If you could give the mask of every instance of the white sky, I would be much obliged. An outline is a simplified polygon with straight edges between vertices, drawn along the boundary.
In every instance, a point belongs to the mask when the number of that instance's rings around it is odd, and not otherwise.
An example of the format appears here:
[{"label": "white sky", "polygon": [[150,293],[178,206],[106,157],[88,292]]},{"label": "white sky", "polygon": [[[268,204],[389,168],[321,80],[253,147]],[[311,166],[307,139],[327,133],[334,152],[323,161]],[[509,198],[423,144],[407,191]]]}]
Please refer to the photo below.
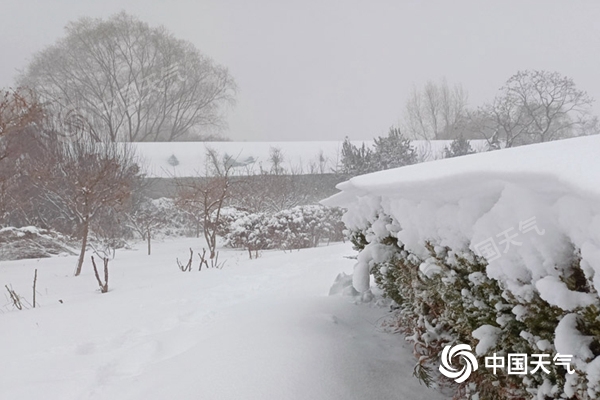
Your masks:
[{"label": "white sky", "polygon": [[449,83],[461,83],[469,93],[472,107],[492,98],[500,86],[518,69],[539,69],[554,70],[573,78],[578,86],[600,101],[600,1],[553,1],[549,0],[493,1],[432,0],[428,1],[279,0],[173,0],[169,1],[149,0],[0,0],[0,87],[11,86],[18,69],[24,68],[32,54],[51,44],[63,34],[66,23],[81,16],[104,17],[124,10],[153,25],[163,25],[178,37],[192,42],[203,52],[228,68],[239,86],[238,103],[229,115],[229,128],[224,134],[234,140],[315,140],[368,139],[387,132],[388,127],[398,122],[413,85],[421,86],[427,81],[446,77]]}]

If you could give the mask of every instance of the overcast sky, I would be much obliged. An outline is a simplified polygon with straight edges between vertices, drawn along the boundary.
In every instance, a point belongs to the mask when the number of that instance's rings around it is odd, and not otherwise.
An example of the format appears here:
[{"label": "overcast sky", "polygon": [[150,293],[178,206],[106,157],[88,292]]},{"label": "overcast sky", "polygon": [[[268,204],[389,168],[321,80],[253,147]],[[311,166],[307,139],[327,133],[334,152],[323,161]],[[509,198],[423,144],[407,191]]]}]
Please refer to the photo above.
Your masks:
[{"label": "overcast sky", "polygon": [[512,74],[521,69],[543,69],[556,71],[574,78],[576,85],[600,101],[600,1],[463,1],[433,0],[429,1],[269,0],[172,0],[168,1],[148,0],[0,0],[0,87],[11,86],[18,71],[26,66],[32,55],[63,36],[65,23],[83,16],[106,17],[123,10],[153,25],[163,25],[178,37],[194,43],[201,51],[229,68],[239,87],[237,106],[229,114],[229,127],[224,134],[234,140],[318,140],[367,139],[383,134],[401,118],[405,102],[413,86],[421,86],[428,80],[447,79],[449,83],[461,83],[469,93],[470,106],[476,106],[493,97],[497,90]]}]

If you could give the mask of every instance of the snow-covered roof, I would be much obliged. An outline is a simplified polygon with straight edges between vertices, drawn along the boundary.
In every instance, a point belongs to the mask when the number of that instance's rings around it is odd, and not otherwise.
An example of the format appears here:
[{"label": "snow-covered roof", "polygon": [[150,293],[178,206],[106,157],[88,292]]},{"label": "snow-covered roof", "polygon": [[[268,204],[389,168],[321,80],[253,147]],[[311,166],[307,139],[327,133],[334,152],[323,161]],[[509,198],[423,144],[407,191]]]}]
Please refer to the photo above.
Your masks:
[{"label": "snow-covered roof", "polygon": [[[261,167],[266,170],[270,170],[272,166],[268,158],[272,147],[281,149],[283,157],[282,167],[289,172],[300,174],[307,174],[315,171],[329,173],[335,170],[341,157],[342,141],[299,141],[297,142],[176,142],[154,143],[134,143],[133,147],[140,158],[148,176],[154,177],[193,176],[204,173],[206,162],[206,149],[214,149],[222,156],[226,154],[236,160],[238,165],[236,169],[243,173],[249,169],[254,172],[259,172]],[[445,147],[449,145],[452,141],[412,141],[413,145],[421,157],[427,160],[441,158]],[[472,141],[472,146],[477,152],[485,146],[485,141]],[[352,143],[360,147],[363,141],[356,141]],[[372,146],[372,141],[365,141],[366,146]],[[319,160],[322,153],[323,161]]]}]

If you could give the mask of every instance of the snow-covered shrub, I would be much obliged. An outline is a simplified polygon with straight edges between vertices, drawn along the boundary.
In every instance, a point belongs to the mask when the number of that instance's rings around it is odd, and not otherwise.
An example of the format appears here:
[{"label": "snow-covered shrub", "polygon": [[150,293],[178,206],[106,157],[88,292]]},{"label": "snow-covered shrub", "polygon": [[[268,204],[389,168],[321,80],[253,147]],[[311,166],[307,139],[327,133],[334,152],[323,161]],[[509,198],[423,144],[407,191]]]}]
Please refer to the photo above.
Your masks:
[{"label": "snow-covered shrub", "polygon": [[321,241],[326,239],[329,242],[337,242],[345,240],[345,226],[342,221],[342,217],[344,212],[342,208],[336,207],[325,207],[321,208],[323,214],[319,228]]},{"label": "snow-covered shrub", "polygon": [[197,236],[199,228],[196,221],[191,217],[185,211],[178,208],[173,199],[164,197],[150,200],[150,204],[147,209],[150,217],[157,220],[160,222],[156,228],[158,236],[170,237],[191,236]]},{"label": "snow-covered shrub", "polygon": [[[237,221],[241,220],[251,214],[247,212],[234,207],[223,207],[220,211],[218,220],[216,228],[217,234],[222,237],[226,237],[230,233],[233,228],[233,224]],[[211,216],[211,221],[214,221],[216,218],[216,210]],[[240,247],[238,246],[231,246],[234,247]]]},{"label": "snow-covered shrub", "polygon": [[75,255],[68,238],[54,231],[29,226],[20,228],[8,227],[0,229],[0,260],[12,260],[25,259],[44,258],[59,255]]},{"label": "snow-covered shrub", "polygon": [[318,246],[319,242],[326,240],[327,242],[344,240],[344,233],[345,227],[342,221],[343,211],[340,207],[336,207],[310,206],[303,206],[303,212],[308,223],[309,233],[314,246]]},{"label": "snow-covered shrub", "polygon": [[319,244],[321,240],[336,241],[342,239],[341,212],[340,208],[331,208],[315,205],[309,205],[305,206],[298,206],[288,210],[284,210],[274,214],[268,221],[268,227],[276,248],[288,250],[315,247]]},{"label": "snow-covered shrub", "polygon": [[[360,252],[354,278],[355,288],[368,291],[368,282],[364,282],[364,273],[373,275],[375,283],[399,306],[393,316],[385,322],[391,330],[403,332],[414,345],[419,361],[416,370],[423,380],[436,379],[447,384],[449,380],[437,373],[441,350],[447,345],[463,343],[471,345],[483,366],[485,357],[496,353],[502,356],[512,353],[529,354],[547,353],[552,358],[558,354],[573,354],[577,374],[569,375],[562,366],[547,365],[548,374],[509,375],[502,371],[494,376],[489,369],[481,368],[474,372],[468,381],[458,387],[456,397],[462,399],[477,394],[480,399],[532,398],[532,392],[540,399],[560,398],[587,399],[597,398],[600,387],[600,377],[597,373],[600,353],[600,318],[598,293],[593,289],[592,280],[583,272],[581,258],[574,250],[564,264],[555,266],[562,274],[547,281],[555,292],[552,296],[545,290],[531,290],[525,296],[511,289],[500,280],[491,278],[487,273],[488,261],[467,248],[442,246],[439,241],[424,241],[425,254],[409,251],[397,237],[395,230],[398,226],[391,217],[380,212],[375,220],[364,229],[352,231],[353,242]],[[567,296],[563,304],[552,299]],[[387,236],[380,236],[386,232],[384,226],[388,226]]]},{"label": "snow-covered shrub", "polygon": [[253,251],[257,258],[259,250],[273,248],[273,241],[269,232],[266,215],[261,213],[251,214],[241,214],[239,219],[232,221],[229,227],[229,231],[226,236],[226,244],[234,248],[244,248],[248,250],[251,259]]},{"label": "snow-covered shrub", "polygon": [[267,249],[279,249],[288,250],[315,247],[323,240],[332,241],[343,240],[343,223],[341,222],[342,210],[338,208],[332,208],[315,205],[300,206],[278,212],[273,214],[259,213],[250,214],[243,211],[232,209],[226,209],[224,221],[230,221],[226,226],[221,227],[221,232],[225,233],[226,244],[231,247],[246,248],[249,252]]},{"label": "snow-covered shrub", "polygon": [[305,207],[295,207],[288,210],[283,210],[273,215],[267,223],[268,229],[276,247],[285,250],[298,249],[311,247],[312,243],[311,238],[312,225],[314,218],[306,218],[309,216],[304,214]]},{"label": "snow-covered shrub", "polygon": [[[597,159],[595,153],[586,149],[600,144],[600,138],[590,137],[483,154],[479,157],[455,158],[353,179],[340,185],[344,193],[327,200],[324,204],[348,207],[343,218],[355,247],[359,250],[352,283],[365,299],[369,297],[371,275],[379,288],[397,304],[397,310],[385,323],[391,330],[403,332],[414,345],[418,361],[415,373],[424,380],[454,386],[456,399],[567,399],[588,400],[600,398],[600,208],[597,195],[597,177]],[[443,347],[457,344],[471,345],[480,366],[466,381],[458,384],[438,373]],[[509,374],[506,367],[498,369],[495,375],[484,361],[495,354],[506,362],[509,354],[529,355],[528,374]],[[534,355],[546,355],[545,371],[532,372]],[[559,355],[571,357],[571,362],[561,366]],[[489,167],[487,176],[480,172]]]}]

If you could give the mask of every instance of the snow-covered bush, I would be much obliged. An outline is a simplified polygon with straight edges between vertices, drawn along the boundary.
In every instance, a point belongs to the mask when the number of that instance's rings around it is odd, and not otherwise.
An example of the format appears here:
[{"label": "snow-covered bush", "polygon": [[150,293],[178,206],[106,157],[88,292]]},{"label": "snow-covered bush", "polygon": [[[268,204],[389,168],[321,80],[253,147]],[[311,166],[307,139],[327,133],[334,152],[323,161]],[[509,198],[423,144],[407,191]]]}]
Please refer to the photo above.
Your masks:
[{"label": "snow-covered bush", "polygon": [[131,209],[126,214],[127,222],[126,226],[131,231],[132,235],[136,235],[143,239],[148,239],[147,234],[149,230],[152,238],[177,237],[184,237],[198,236],[200,228],[196,220],[185,211],[178,207],[173,199],[164,197],[154,199],[147,197],[141,197]]},{"label": "snow-covered bush", "polygon": [[320,209],[323,214],[319,227],[320,240],[326,240],[329,242],[337,242],[345,240],[345,226],[342,220],[344,210],[339,207],[325,207]]},{"label": "snow-covered bush", "polygon": [[[415,370],[420,378],[426,382],[436,379],[447,384],[447,380],[437,373],[441,351],[445,345],[469,344],[480,358],[480,365],[484,365],[483,357],[497,353],[503,356],[513,353],[520,354],[538,354],[550,349],[558,322],[565,314],[536,295],[527,302],[518,301],[501,287],[498,281],[486,276],[487,261],[470,251],[456,252],[449,248],[425,243],[429,257],[423,257],[409,251],[393,237],[388,237],[379,244],[385,247],[370,251],[388,252],[390,258],[379,262],[373,262],[370,271],[376,283],[397,305],[396,311],[383,323],[387,328],[404,333],[414,344],[419,361]],[[457,388],[456,399],[462,399],[477,394],[479,399],[528,398],[528,390],[548,394],[542,387],[554,391],[565,385],[567,375],[562,367],[547,365],[549,373],[544,376],[534,375],[526,377],[501,373],[494,376],[489,369],[481,368],[473,372],[466,384]],[[515,315],[515,308],[524,314]]]},{"label": "snow-covered bush", "polygon": [[[226,237],[229,232],[233,229],[232,224],[243,219],[251,214],[247,212],[234,207],[223,207],[220,211],[219,217],[216,228],[217,234],[222,237]],[[211,221],[216,221],[216,210],[211,216]],[[234,247],[241,247],[239,246],[231,246]]]},{"label": "snow-covered bush", "polygon": [[[398,308],[385,324],[391,329],[403,332],[413,344],[419,361],[415,369],[416,375],[425,380],[455,386],[455,399],[595,399],[600,397],[600,218],[597,157],[591,149],[600,146],[600,137],[588,137],[443,160],[355,178],[338,186],[344,192],[325,201],[326,205],[339,205],[349,208],[343,219],[359,252],[352,285],[366,298],[370,297],[370,276]],[[457,384],[438,373],[443,347],[457,344],[471,345],[480,367],[464,382]],[[545,371],[531,372],[535,365],[529,362],[527,374],[509,374],[505,367],[494,372],[486,366],[486,358],[496,356],[506,359],[509,354],[527,354],[534,361],[533,355],[546,354]],[[558,355],[571,356],[571,363],[562,364]]]},{"label": "snow-covered bush", "polygon": [[54,231],[29,226],[20,228],[10,227],[0,229],[0,261],[24,259],[43,258],[59,255],[74,255],[75,253],[68,238]]},{"label": "snow-covered bush", "polygon": [[259,213],[250,214],[243,211],[228,208],[225,213],[225,220],[230,221],[229,225],[221,227],[221,232],[225,233],[226,244],[232,247],[245,248],[250,252],[267,249],[279,249],[288,250],[315,247],[323,240],[332,241],[343,240],[343,223],[341,222],[342,210],[338,208],[332,208],[315,205],[300,206],[278,212],[273,214]]},{"label": "snow-covered bush", "polygon": [[302,207],[295,207],[288,210],[283,210],[272,215],[267,222],[268,229],[276,247],[285,250],[298,249],[311,247],[312,242],[310,238],[314,219],[309,217],[302,211],[309,211]]},{"label": "snow-covered bush", "polygon": [[271,237],[273,241],[273,245],[277,248],[286,250],[316,247],[322,240],[337,241],[342,239],[341,233],[342,229],[341,216],[342,212],[338,209],[334,209],[316,205],[309,205],[305,206],[298,206],[287,210],[283,210],[272,215],[266,222]]},{"label": "snow-covered bush", "polygon": [[197,236],[198,231],[197,222],[184,211],[177,207],[173,199],[164,197],[162,198],[154,199],[150,200],[151,204],[149,207],[150,214],[159,217],[160,223],[156,228],[159,236],[171,237],[190,236]]},{"label": "snow-covered bush", "polygon": [[268,225],[265,223],[267,219],[265,214],[260,213],[252,214],[245,214],[239,213],[240,217],[232,222],[229,227],[229,231],[226,235],[226,244],[235,248],[244,248],[248,250],[249,256],[251,259],[253,251],[256,258],[258,256],[258,251],[266,249],[273,248],[273,241],[269,233]]}]

